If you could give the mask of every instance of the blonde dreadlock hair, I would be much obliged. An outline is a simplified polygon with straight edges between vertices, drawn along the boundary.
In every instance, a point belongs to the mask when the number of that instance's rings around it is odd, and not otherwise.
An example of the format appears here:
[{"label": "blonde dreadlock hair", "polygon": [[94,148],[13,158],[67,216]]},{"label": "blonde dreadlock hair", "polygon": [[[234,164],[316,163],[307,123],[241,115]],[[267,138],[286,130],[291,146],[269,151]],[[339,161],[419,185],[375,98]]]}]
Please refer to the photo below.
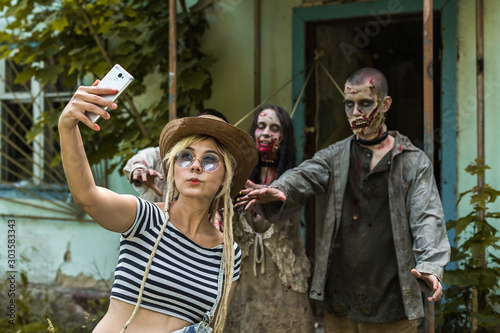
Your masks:
[{"label": "blonde dreadlock hair", "polygon": [[[222,206],[223,210],[223,251],[222,255],[224,259],[224,283],[222,289],[222,293],[214,323],[214,333],[223,332],[228,308],[228,301],[231,288],[234,271],[234,254],[232,223],[232,219],[234,214],[232,202],[230,195],[232,179],[236,165],[236,161],[229,151],[214,138],[213,138],[222,157],[225,169],[225,173],[222,187],[217,193],[212,201],[209,210],[209,222],[214,224],[215,216],[218,207]],[[198,140],[205,140],[212,137],[203,135],[193,135],[184,138],[174,145],[170,151],[164,157],[162,164],[166,166],[167,172],[166,178],[165,221],[159,233],[148,262],[142,282],[137,302],[133,312],[129,319],[120,332],[125,332],[127,327],[134,318],[140,306],[145,285],[149,270],[158,246],[170,217],[169,214],[169,206],[178,194],[178,190],[175,185],[174,178],[174,166],[176,154]]]}]

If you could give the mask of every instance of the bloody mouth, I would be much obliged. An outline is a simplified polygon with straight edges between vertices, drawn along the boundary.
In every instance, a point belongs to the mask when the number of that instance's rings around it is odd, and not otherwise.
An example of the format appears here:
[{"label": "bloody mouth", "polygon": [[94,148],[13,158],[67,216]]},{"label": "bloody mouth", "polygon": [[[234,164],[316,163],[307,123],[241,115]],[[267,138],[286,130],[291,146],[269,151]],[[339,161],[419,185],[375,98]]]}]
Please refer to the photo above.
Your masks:
[{"label": "bloody mouth", "polygon": [[368,127],[370,124],[369,122],[363,119],[357,119],[352,122],[352,129],[356,129]]},{"label": "bloody mouth", "polygon": [[275,158],[275,150],[276,140],[272,140],[268,142],[263,142],[258,139],[257,141],[258,147],[259,152],[264,160],[274,160]]},{"label": "bloody mouth", "polygon": [[366,116],[363,115],[361,119],[357,119],[352,122],[351,127],[352,130],[358,129],[362,129],[370,126],[378,110],[378,106],[377,106]]},{"label": "bloody mouth", "polygon": [[272,140],[268,142],[263,142],[260,140],[258,140],[258,150],[263,153],[265,152],[269,152],[273,151],[276,141],[277,140]]}]

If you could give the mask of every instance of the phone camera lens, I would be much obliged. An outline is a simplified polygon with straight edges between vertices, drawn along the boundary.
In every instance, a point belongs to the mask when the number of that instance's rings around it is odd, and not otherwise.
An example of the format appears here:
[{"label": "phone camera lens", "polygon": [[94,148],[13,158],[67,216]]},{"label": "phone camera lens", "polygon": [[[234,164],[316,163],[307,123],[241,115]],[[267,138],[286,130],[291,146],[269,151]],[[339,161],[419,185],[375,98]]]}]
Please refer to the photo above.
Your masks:
[{"label": "phone camera lens", "polygon": [[121,73],[119,73],[118,76],[120,78],[122,78],[123,74]]}]

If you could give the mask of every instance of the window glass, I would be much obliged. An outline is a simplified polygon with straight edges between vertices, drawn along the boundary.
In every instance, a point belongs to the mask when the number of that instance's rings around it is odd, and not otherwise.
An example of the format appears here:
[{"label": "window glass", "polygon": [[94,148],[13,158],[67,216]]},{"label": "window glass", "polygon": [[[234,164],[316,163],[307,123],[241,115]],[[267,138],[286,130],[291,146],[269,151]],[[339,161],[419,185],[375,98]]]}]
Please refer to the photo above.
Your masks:
[{"label": "window glass", "polygon": [[[8,184],[33,186],[40,190],[52,189],[57,191],[61,188],[66,188],[66,183],[61,165],[56,159],[60,149],[55,125],[47,126],[36,130],[37,135],[28,142],[27,135],[32,128],[34,123],[48,111],[58,112],[71,97],[70,88],[76,89],[76,78],[74,87],[64,88],[68,85],[66,81],[72,81],[71,77],[63,79],[61,75],[52,83],[42,86],[30,79],[24,86],[14,83],[15,79],[21,68],[13,62],[8,60],[2,60],[0,75],[5,87],[0,93],[0,180]],[[44,65],[47,66],[55,65],[53,61]],[[14,191],[15,187],[9,186]]]},{"label": "window glass", "polygon": [[32,144],[28,143],[25,137],[26,134],[33,124],[32,107],[32,103],[21,103],[2,101],[2,118],[1,152],[2,162],[2,179],[11,182],[19,182],[23,180],[28,180],[33,178],[33,153]]}]

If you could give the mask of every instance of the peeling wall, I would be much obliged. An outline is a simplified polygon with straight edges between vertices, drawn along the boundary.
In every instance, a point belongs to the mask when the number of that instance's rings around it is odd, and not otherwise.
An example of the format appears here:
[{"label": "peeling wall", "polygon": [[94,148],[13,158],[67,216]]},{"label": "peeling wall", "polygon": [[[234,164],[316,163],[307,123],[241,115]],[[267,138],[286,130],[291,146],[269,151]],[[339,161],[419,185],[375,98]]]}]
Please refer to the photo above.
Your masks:
[{"label": "peeling wall", "polygon": [[[75,277],[82,274],[96,280],[108,280],[112,278],[118,255],[119,235],[108,231],[93,222],[88,223],[59,221],[20,219],[16,218],[16,251],[17,263],[16,268],[17,272],[26,271],[29,282],[52,284],[56,281],[58,274]],[[67,262],[63,260],[69,243],[72,258]],[[6,235],[6,224],[2,223],[0,229],[0,234]],[[2,264],[6,262],[5,251],[1,251],[0,258]]]},{"label": "peeling wall", "polygon": [[[8,271],[5,241],[8,227],[7,220],[15,219],[16,251],[16,265],[15,270],[19,273],[26,272],[30,283],[59,284],[66,286],[89,287],[103,289],[111,285],[119,251],[119,234],[106,230],[91,220],[84,222],[57,220],[55,218],[64,218],[41,210],[37,211],[27,206],[8,204],[4,201],[0,201],[0,212],[3,216],[0,225],[0,249],[0,272]],[[124,177],[116,173],[110,177],[110,188],[122,190],[118,193],[134,193]],[[42,217],[37,219],[25,218],[16,218],[15,215],[38,215]],[[55,215],[53,220],[49,217]]]}]

